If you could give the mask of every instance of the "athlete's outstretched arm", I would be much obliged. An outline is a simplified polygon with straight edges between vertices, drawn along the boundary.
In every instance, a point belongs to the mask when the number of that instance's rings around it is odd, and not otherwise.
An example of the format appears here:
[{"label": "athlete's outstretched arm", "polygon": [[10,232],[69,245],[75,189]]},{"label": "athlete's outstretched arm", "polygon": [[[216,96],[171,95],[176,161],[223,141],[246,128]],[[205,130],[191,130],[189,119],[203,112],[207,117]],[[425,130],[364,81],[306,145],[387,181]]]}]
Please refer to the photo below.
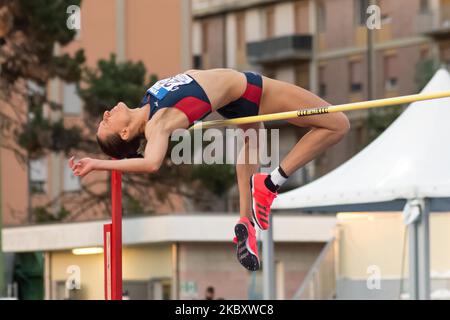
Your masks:
[{"label": "athlete's outstretched arm", "polygon": [[84,176],[94,170],[115,170],[127,172],[137,172],[150,173],[158,171],[163,161],[168,148],[168,141],[172,130],[167,129],[162,122],[157,122],[146,131],[147,145],[146,145],[144,158],[138,158],[115,160],[106,160],[100,159],[84,158],[75,163],[73,156],[69,161],[69,165],[76,176]]}]

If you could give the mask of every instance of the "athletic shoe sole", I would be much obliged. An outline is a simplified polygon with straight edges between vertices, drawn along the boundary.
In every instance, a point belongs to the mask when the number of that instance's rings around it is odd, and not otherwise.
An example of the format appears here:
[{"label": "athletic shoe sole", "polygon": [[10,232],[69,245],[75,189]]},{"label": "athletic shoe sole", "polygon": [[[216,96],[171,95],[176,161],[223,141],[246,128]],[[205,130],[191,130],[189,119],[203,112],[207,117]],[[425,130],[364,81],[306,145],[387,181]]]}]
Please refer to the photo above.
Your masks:
[{"label": "athletic shoe sole", "polygon": [[250,179],[251,194],[252,200],[252,213],[253,219],[254,221],[261,230],[266,230],[269,228],[263,228],[260,224],[258,218],[257,220],[256,211],[256,204],[255,200],[253,196],[254,192],[254,183],[253,178],[254,180],[254,175],[252,175]]},{"label": "athletic shoe sole", "polygon": [[259,260],[258,256],[250,249],[248,242],[248,231],[246,225],[239,222],[235,227],[235,234],[238,241],[236,255],[237,253],[237,258],[242,266],[251,271],[256,271],[260,268]]}]

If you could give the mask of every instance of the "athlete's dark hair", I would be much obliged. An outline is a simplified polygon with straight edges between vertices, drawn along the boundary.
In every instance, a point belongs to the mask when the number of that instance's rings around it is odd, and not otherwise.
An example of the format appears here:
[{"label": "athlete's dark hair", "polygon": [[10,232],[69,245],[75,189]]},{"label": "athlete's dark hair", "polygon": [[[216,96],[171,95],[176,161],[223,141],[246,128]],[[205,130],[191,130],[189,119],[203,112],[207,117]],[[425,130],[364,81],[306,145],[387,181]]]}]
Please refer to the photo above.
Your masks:
[{"label": "athlete's dark hair", "polygon": [[143,158],[143,145],[145,148],[145,137],[143,134],[139,134],[127,141],[122,139],[118,133],[114,133],[109,135],[105,140],[100,139],[97,134],[96,137],[97,141],[102,151],[109,156],[117,159],[130,158]]}]

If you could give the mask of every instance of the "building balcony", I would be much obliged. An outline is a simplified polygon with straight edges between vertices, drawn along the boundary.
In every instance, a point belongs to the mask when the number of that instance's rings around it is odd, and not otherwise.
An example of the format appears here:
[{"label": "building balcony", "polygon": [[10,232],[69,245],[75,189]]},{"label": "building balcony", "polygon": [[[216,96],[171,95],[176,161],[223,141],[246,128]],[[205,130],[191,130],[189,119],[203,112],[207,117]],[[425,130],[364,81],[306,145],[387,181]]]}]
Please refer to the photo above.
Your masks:
[{"label": "building balcony", "polygon": [[418,19],[418,23],[417,27],[419,33],[423,34],[437,38],[444,37],[450,35],[450,6],[444,6],[439,9],[419,14]]},{"label": "building balcony", "polygon": [[251,42],[247,44],[247,59],[252,64],[266,64],[277,63],[287,61],[306,60],[310,60],[312,56],[312,35],[291,35],[289,36],[277,37],[255,42]]},{"label": "building balcony", "polygon": [[228,12],[238,11],[254,7],[261,7],[269,4],[278,2],[280,0],[248,0],[244,1],[240,0],[192,0],[192,11],[194,18],[199,18],[207,16],[222,14]]}]

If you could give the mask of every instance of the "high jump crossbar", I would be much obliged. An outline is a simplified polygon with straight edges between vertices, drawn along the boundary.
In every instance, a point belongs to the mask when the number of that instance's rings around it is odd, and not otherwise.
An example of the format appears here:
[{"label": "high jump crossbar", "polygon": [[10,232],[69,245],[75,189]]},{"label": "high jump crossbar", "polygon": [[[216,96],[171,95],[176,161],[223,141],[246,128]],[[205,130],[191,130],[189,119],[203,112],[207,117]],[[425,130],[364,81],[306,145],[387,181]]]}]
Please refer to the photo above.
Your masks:
[{"label": "high jump crossbar", "polygon": [[104,225],[103,233],[104,243],[104,286],[105,300],[122,300],[122,209],[121,172],[117,171],[111,171],[111,178],[112,222]]},{"label": "high jump crossbar", "polygon": [[298,117],[308,116],[347,111],[375,108],[398,105],[419,101],[436,99],[450,97],[450,91],[441,91],[443,92],[424,93],[388,98],[366,101],[321,107],[308,108],[285,112],[253,116],[223,120],[216,120],[197,123],[189,129],[191,130],[200,129],[205,129],[225,126],[230,125],[237,125],[261,122],[292,119]]}]

